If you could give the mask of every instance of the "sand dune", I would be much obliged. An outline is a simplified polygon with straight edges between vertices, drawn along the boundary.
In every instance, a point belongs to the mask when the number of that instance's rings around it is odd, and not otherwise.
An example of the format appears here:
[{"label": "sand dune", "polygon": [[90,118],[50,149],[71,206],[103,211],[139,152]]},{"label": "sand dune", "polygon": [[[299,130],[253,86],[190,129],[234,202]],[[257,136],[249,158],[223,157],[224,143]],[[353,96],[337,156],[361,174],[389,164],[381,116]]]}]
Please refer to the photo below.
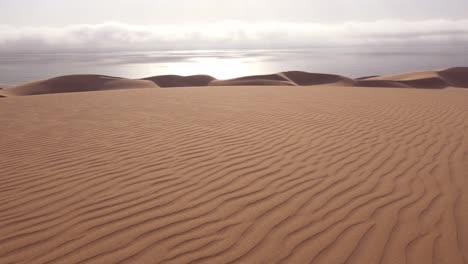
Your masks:
[{"label": "sand dune", "polygon": [[138,80],[96,75],[79,75],[63,76],[47,80],[29,83],[6,89],[2,95],[26,95],[91,91],[104,90],[146,88],[192,87],[215,86],[313,86],[317,85],[340,86],[377,87],[412,88],[434,88],[459,87],[468,88],[468,67],[456,67],[443,70],[405,73],[397,75],[363,77],[354,79],[338,75],[292,71],[266,75],[256,75],[224,80],[218,80],[208,75],[197,75],[189,76],[169,75],[155,76]]},{"label": "sand dune", "polygon": [[328,74],[312,73],[296,71],[292,71],[288,72],[285,72],[281,74],[297,85],[303,86],[318,85],[325,85],[323,84],[331,85],[350,86],[354,85],[354,81],[352,79],[338,75]]},{"label": "sand dune", "polygon": [[367,78],[358,82],[360,86],[366,86],[370,82],[376,84],[376,86],[395,85],[401,85],[414,88],[436,88],[457,87],[468,88],[468,67],[457,67],[448,69],[433,71],[412,72],[396,75],[372,77],[373,78]]},{"label": "sand dune", "polygon": [[362,87],[376,87],[405,88],[413,88],[408,84],[406,84],[395,81],[379,80],[364,80],[356,79],[355,81],[355,85],[353,86]]},{"label": "sand dune", "polygon": [[282,81],[268,80],[262,79],[242,80],[233,79],[231,80],[217,80],[210,83],[210,86],[296,86],[290,82],[286,81]]},{"label": "sand dune", "polygon": [[159,87],[152,82],[143,80],[135,80],[99,75],[70,75],[68,76],[63,76],[41,81],[37,81],[9,88],[5,92],[11,95],[36,95],[40,94],[63,93],[77,92],[94,91],[107,90],[124,89],[147,88],[155,88]]},{"label": "sand dune", "polygon": [[237,78],[226,80],[215,80],[210,83],[211,86],[244,86],[248,85],[265,86],[263,85],[270,86],[295,86],[296,84],[290,80],[286,78],[280,74],[272,74],[268,75],[259,75],[249,76]]},{"label": "sand dune", "polygon": [[212,81],[216,78],[206,75],[195,75],[189,76],[169,75],[164,75],[160,76],[148,77],[141,80],[149,80],[153,82],[159,86],[164,88],[169,87],[189,87],[202,86],[206,86]]},{"label": "sand dune", "polygon": [[452,68],[449,68],[438,72],[439,76],[445,80],[450,86],[457,87],[461,87],[468,88],[468,67],[456,67]]},{"label": "sand dune", "polygon": [[300,86],[323,85],[330,85],[353,86],[354,82],[352,79],[337,75],[302,72],[298,71],[292,71],[275,74],[267,75],[260,75],[250,76],[226,80],[220,80],[212,81],[209,85],[216,86],[233,86],[256,85],[265,85],[270,86],[274,85],[279,86]]},{"label": "sand dune", "polygon": [[[300,87],[247,87],[233,89],[218,87],[167,89],[142,89],[5,98],[0,104],[0,154],[0,263],[373,263],[444,263],[459,264],[468,262],[468,90],[451,88],[436,90],[355,88],[330,86]],[[290,74],[288,78],[299,81]]]}]

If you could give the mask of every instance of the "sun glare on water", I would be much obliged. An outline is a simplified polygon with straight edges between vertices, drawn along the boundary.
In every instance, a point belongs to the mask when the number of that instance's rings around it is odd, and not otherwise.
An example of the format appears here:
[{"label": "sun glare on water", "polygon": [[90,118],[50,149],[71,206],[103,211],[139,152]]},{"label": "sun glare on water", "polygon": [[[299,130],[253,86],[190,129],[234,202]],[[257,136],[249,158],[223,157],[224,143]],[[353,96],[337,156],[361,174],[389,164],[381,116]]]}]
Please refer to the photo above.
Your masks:
[{"label": "sun glare on water", "polygon": [[249,75],[249,74],[262,72],[262,66],[257,63],[253,63],[245,58],[194,58],[186,62],[168,63],[165,64],[165,71],[178,74],[179,75],[186,75],[207,74],[219,79],[226,79]]}]

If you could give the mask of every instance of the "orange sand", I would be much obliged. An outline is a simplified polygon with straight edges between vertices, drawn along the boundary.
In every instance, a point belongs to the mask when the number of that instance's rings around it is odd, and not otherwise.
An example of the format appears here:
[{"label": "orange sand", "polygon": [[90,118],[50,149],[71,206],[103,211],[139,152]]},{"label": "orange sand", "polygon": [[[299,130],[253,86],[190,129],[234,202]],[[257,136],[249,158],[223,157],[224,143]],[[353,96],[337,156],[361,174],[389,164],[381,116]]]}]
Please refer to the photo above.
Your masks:
[{"label": "orange sand", "polygon": [[[0,263],[360,263],[468,263],[468,90],[456,88],[436,89],[363,88],[330,86],[300,87],[244,86],[165,89],[140,89],[9,97],[0,99]],[[334,78],[342,83],[349,79]]]}]

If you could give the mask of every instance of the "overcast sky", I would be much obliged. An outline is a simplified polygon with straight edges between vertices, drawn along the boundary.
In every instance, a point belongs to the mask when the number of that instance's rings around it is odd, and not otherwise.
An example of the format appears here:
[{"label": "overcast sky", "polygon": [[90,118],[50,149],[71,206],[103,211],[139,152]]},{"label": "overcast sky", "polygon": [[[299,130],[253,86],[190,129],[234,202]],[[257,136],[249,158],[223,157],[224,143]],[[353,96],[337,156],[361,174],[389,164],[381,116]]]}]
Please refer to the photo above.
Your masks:
[{"label": "overcast sky", "polygon": [[52,25],[57,26],[81,23],[101,23],[111,21],[133,24],[144,24],[216,21],[226,19],[248,21],[262,21],[266,20],[296,22],[323,22],[366,21],[380,19],[400,19],[411,20],[434,19],[462,19],[468,16],[468,1],[464,0],[335,0],[78,0],[0,0],[1,20],[4,24],[21,25]]},{"label": "overcast sky", "polygon": [[160,49],[221,48],[264,48],[301,47],[327,45],[340,45],[385,44],[389,43],[412,44],[468,43],[468,0],[433,1],[429,0],[239,0],[68,0],[0,0],[0,51],[46,49],[66,49],[77,50],[94,48],[121,49]]}]

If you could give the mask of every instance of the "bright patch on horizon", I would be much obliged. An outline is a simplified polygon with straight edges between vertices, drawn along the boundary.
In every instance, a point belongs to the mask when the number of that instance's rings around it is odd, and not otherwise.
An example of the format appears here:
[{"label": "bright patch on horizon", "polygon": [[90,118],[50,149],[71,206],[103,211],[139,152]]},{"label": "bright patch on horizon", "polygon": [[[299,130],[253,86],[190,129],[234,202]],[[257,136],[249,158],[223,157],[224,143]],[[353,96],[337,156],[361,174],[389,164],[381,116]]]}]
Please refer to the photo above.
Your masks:
[{"label": "bright patch on horizon", "polygon": [[253,72],[261,72],[263,71],[258,64],[249,64],[248,59],[244,58],[225,59],[211,58],[195,58],[185,62],[171,63],[165,63],[165,71],[176,73],[180,75],[193,75],[207,73],[214,77],[218,79],[226,79],[249,75]]}]

